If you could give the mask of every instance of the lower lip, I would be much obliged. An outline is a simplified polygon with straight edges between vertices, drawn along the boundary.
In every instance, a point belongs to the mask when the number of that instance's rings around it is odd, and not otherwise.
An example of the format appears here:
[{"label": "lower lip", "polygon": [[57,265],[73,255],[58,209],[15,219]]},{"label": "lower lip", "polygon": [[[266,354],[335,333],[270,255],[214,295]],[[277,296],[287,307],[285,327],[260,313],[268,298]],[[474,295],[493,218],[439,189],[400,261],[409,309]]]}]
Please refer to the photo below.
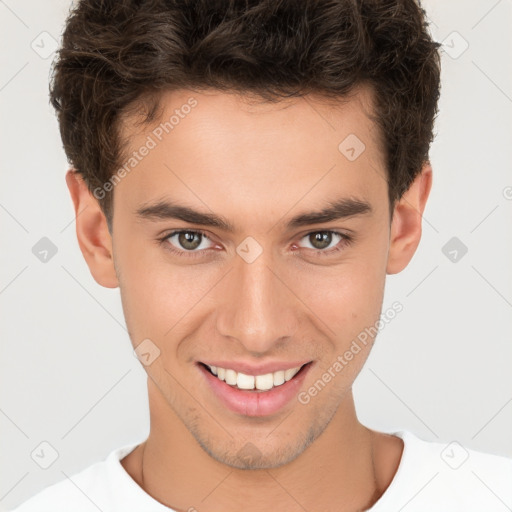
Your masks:
[{"label": "lower lip", "polygon": [[202,364],[198,364],[200,371],[205,377],[207,382],[215,394],[226,407],[232,411],[241,415],[257,417],[270,415],[279,411],[297,395],[304,380],[312,364],[311,362],[305,365],[292,379],[267,391],[249,390],[241,390],[222,381],[208,371]]}]

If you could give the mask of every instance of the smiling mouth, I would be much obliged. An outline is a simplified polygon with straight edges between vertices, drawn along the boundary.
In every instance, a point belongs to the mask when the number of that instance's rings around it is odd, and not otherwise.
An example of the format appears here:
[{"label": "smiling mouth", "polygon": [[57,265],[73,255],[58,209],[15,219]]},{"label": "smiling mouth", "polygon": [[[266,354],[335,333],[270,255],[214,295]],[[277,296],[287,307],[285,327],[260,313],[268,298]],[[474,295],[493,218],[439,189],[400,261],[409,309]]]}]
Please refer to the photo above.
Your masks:
[{"label": "smiling mouth", "polygon": [[249,375],[229,369],[213,366],[200,362],[198,364],[205,368],[209,373],[232,387],[243,391],[264,392],[278,387],[293,379],[304,371],[304,369],[312,363],[311,361],[298,367],[278,371],[261,375]]}]

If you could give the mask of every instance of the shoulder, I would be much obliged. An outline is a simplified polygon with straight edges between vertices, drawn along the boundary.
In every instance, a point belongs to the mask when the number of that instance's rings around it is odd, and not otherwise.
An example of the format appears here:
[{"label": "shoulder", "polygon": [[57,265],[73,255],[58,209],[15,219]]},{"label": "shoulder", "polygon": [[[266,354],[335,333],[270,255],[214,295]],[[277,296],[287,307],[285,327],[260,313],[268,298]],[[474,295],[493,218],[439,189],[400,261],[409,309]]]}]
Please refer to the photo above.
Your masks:
[{"label": "shoulder", "polygon": [[475,512],[484,510],[488,512],[505,510],[512,507],[512,458],[483,452],[468,448],[458,441],[444,442],[425,440],[409,431],[400,430],[390,433],[404,440],[404,449],[400,463],[391,484],[371,510],[375,512],[407,506],[407,510],[418,512],[440,510]]},{"label": "shoulder", "polygon": [[98,512],[98,510],[110,510],[112,499],[112,490],[118,475],[116,468],[120,459],[133,450],[137,446],[132,444],[123,446],[112,451],[103,461],[97,462],[79,472],[69,476],[37,493],[10,512],[67,512],[71,509],[75,512]]}]

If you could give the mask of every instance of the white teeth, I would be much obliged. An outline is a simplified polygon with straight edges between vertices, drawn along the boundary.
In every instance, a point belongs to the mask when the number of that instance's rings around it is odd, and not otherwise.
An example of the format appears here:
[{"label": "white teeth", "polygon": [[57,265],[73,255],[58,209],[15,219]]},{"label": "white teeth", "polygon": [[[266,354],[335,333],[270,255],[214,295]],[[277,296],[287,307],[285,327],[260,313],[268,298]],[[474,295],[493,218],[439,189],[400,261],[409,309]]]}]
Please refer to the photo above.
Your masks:
[{"label": "white teeth", "polygon": [[287,369],[284,373],[284,377],[285,381],[288,381],[296,375],[296,373],[300,370],[300,366],[299,368]]},{"label": "white teeth", "polygon": [[237,376],[237,381],[236,383],[238,388],[243,389],[254,389],[255,383],[255,378],[254,376],[246,375],[242,373],[238,373]]},{"label": "white teeth", "polygon": [[225,382],[230,385],[236,385],[237,381],[237,372],[231,369],[226,369],[225,374]]},{"label": "white teeth", "polygon": [[211,372],[221,380],[225,380],[227,384],[238,387],[240,389],[248,390],[255,389],[263,391],[269,390],[276,386],[279,386],[292,379],[302,367],[297,367],[292,369],[280,370],[275,372],[257,376],[247,375],[230,369],[226,369],[219,367],[207,365]]},{"label": "white teeth", "polygon": [[274,386],[278,386],[284,383],[285,381],[285,371],[283,370],[275,372],[274,372],[273,376],[273,380]]},{"label": "white teeth", "polygon": [[273,379],[273,375],[274,374],[270,373],[268,374],[260,375],[255,377],[255,387],[260,390],[267,390],[271,389],[274,385]]}]

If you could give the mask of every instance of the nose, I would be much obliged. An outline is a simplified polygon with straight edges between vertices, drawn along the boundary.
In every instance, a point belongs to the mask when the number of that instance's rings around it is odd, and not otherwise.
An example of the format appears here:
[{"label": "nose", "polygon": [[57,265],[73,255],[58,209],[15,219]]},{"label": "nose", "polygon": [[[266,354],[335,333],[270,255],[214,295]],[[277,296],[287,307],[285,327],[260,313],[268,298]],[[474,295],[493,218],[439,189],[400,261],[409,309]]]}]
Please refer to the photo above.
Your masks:
[{"label": "nose", "polygon": [[219,334],[232,339],[244,347],[244,351],[257,357],[272,352],[276,345],[286,338],[294,337],[297,333],[299,308],[301,303],[292,291],[291,274],[281,270],[275,264],[269,250],[264,250],[251,264],[237,255],[234,262],[234,266],[228,275],[225,283],[218,291],[221,297],[217,311],[216,321]]}]

